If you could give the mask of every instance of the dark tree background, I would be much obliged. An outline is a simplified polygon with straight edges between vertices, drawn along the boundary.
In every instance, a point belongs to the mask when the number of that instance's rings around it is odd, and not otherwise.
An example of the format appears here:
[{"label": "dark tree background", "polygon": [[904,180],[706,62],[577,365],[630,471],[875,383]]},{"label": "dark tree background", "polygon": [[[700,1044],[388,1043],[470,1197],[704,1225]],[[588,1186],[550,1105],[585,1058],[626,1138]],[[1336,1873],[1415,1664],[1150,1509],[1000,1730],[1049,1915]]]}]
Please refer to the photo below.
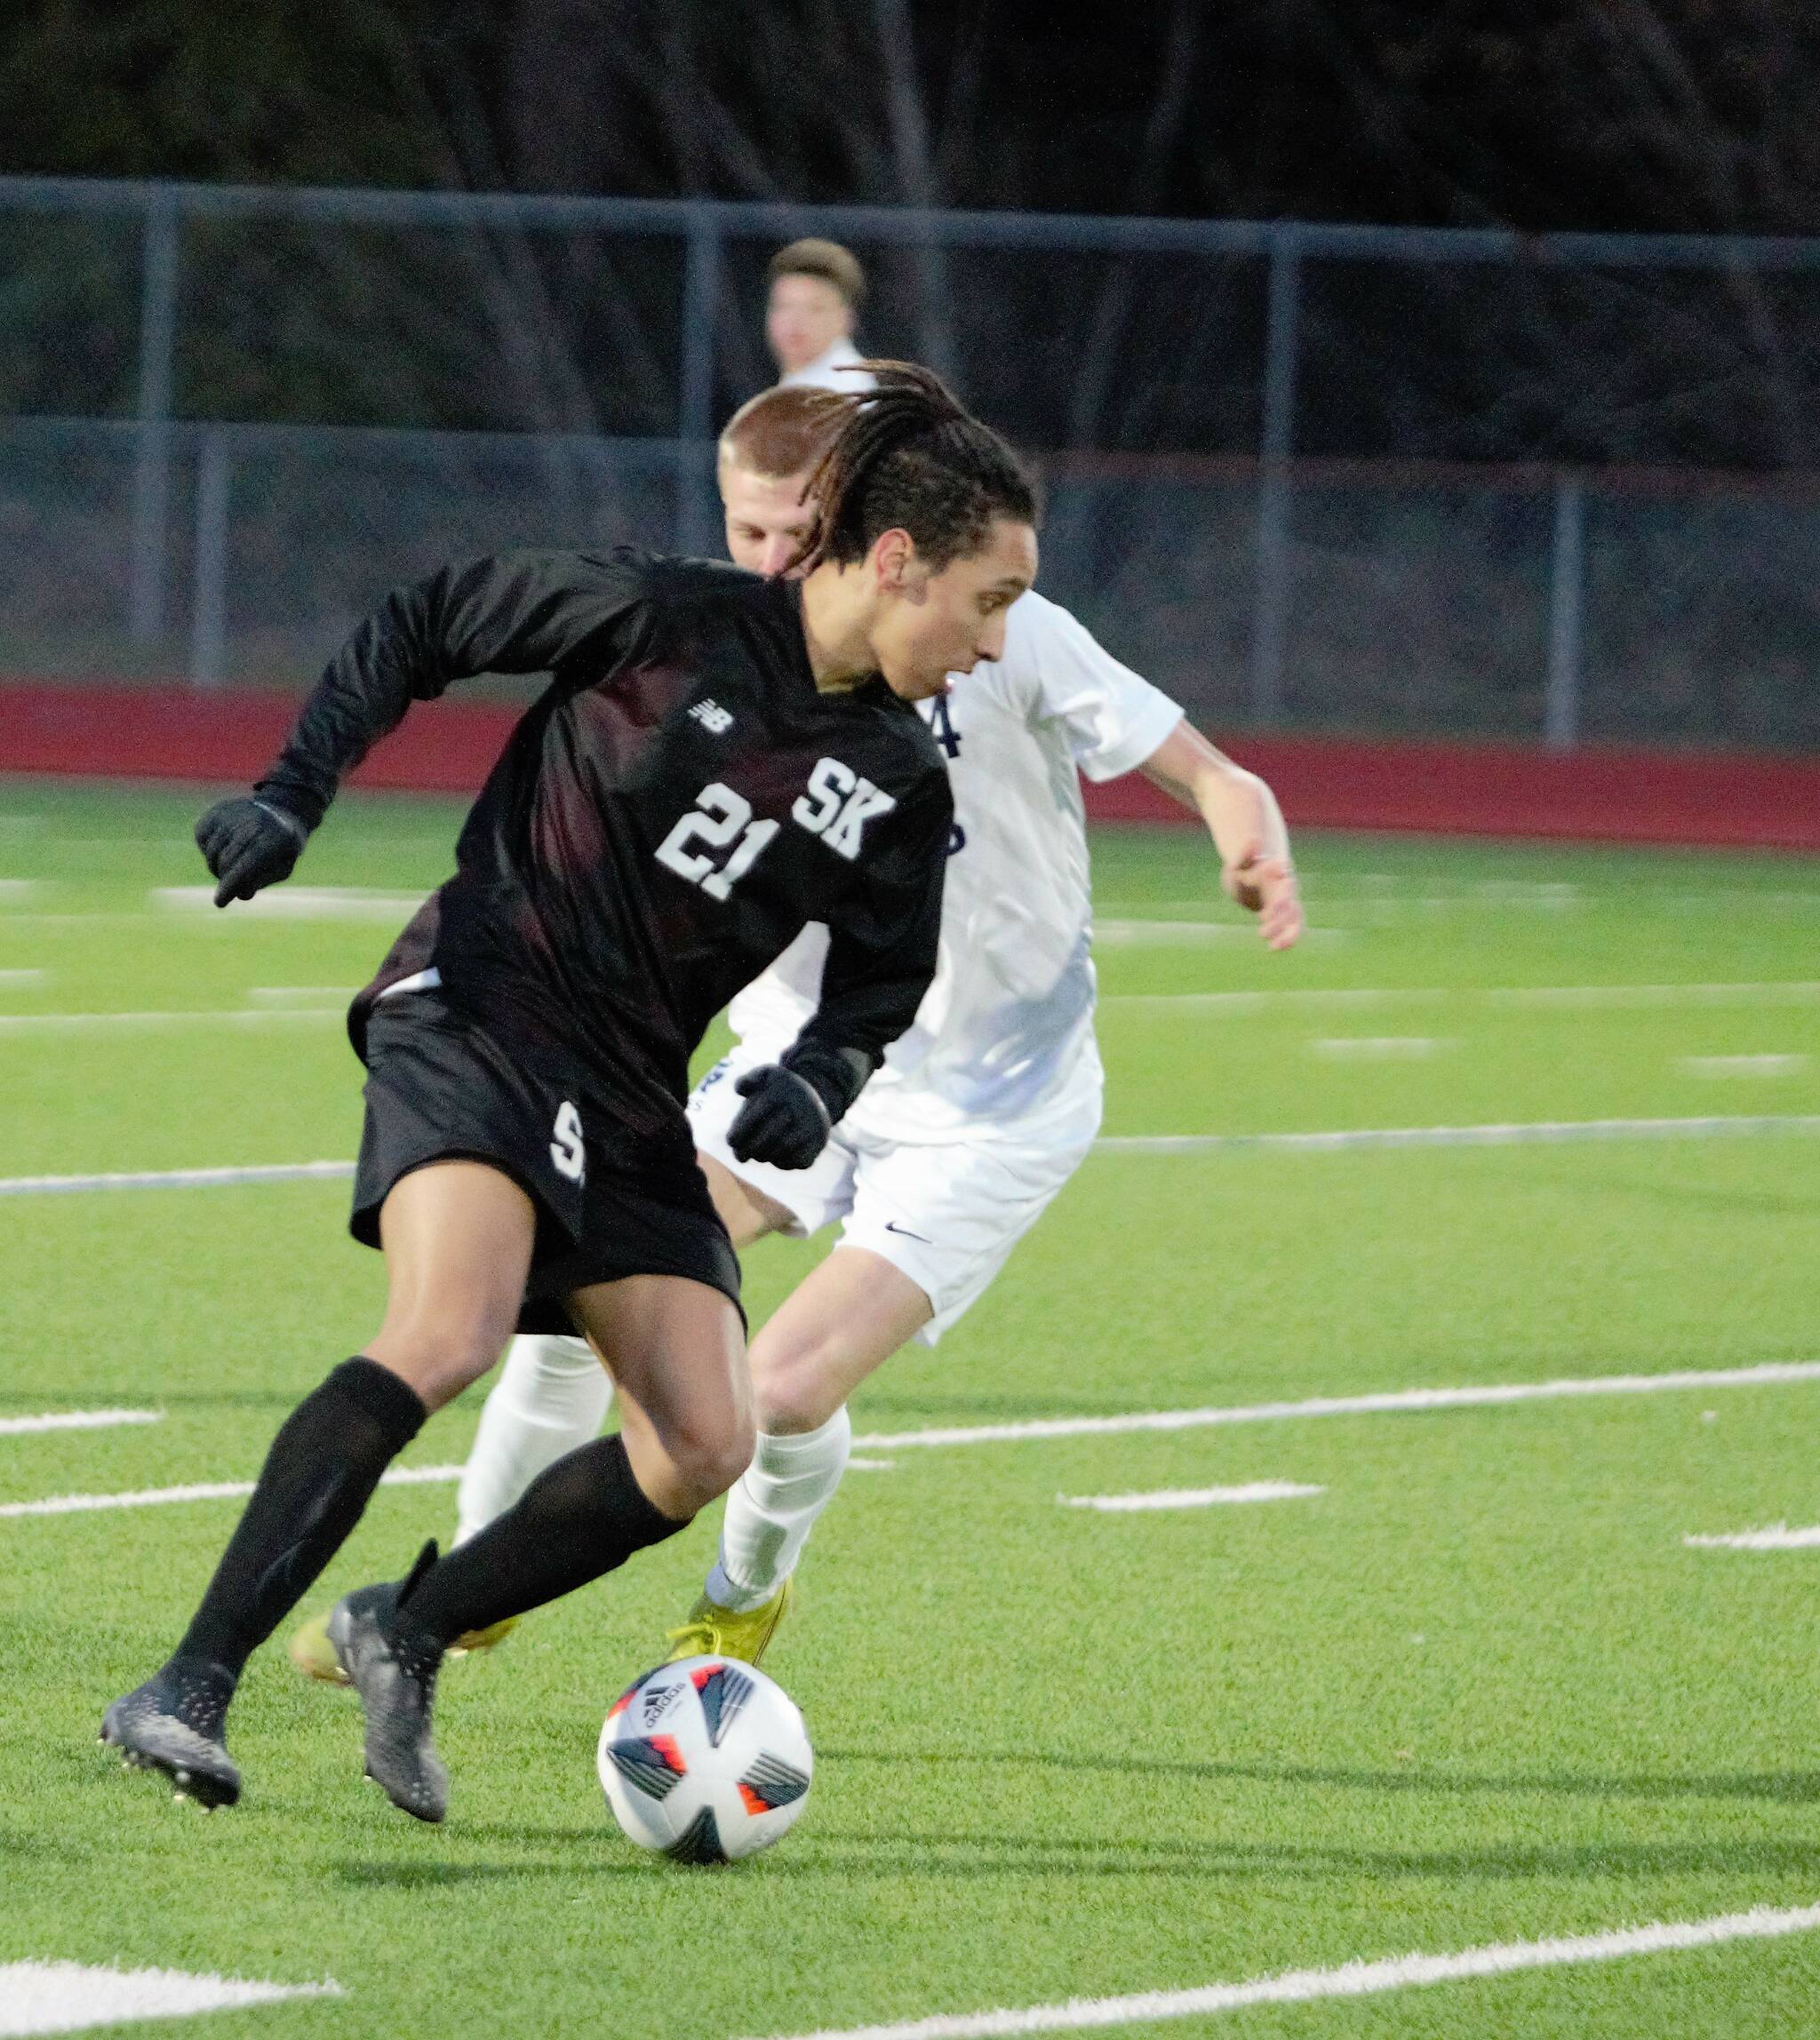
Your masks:
[{"label": "dark tree background", "polygon": [[1145,6],[1073,11],[1018,0],[332,0],[222,8],[217,0],[24,0],[0,22],[0,171],[859,200],[1103,211],[1800,235],[1820,220],[1820,145],[1812,112],[1820,76],[1820,14],[1805,0],[1456,0],[1443,8],[1348,0],[1160,0]]},{"label": "dark tree background", "polygon": [[[329,0],[223,8],[218,0],[19,0],[0,26],[0,172],[855,202],[894,205],[1793,235],[1820,233],[1820,13],[1808,0],[1452,0],[1443,8],[1367,0],[1172,0],[1087,11],[1011,0]],[[1310,264],[1297,443],[1308,452],[1360,456],[1808,466],[1820,366],[1820,285],[1752,275],[1420,268]],[[666,434],[675,428],[675,247],[504,230],[457,237],[241,227],[194,229],[188,243],[178,406],[189,415]],[[1243,453],[1257,446],[1262,266],[1000,260],[866,250],[879,275],[870,340],[950,363],[973,397],[1035,444]],[[121,410],[131,399],[131,246],[0,219],[0,313],[30,344],[0,350],[0,410]],[[724,402],[763,379],[753,316],[762,249],[733,249],[720,347]],[[1005,335],[1044,334],[1046,375],[1035,379]]]}]

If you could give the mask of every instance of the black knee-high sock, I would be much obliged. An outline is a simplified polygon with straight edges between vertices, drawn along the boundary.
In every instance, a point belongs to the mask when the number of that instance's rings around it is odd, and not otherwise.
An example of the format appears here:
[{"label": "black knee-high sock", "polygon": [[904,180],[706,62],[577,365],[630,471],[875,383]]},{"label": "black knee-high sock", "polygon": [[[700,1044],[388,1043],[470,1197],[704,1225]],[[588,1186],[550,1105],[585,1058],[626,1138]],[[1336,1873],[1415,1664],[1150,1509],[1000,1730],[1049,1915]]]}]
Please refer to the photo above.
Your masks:
[{"label": "black knee-high sock", "polygon": [[392,1372],[364,1357],[344,1361],[292,1412],[273,1441],[255,1490],[176,1654],[214,1660],[238,1675],[251,1652],[264,1641],[303,1595],[352,1531],[387,1464],[419,1430],[428,1413],[415,1391]]},{"label": "black knee-high sock", "polygon": [[441,1559],[411,1589],[397,1614],[401,1630],[440,1649],[463,1634],[539,1606],[616,1569],[635,1551],[675,1534],[687,1525],[661,1513],[639,1488],[619,1437],[592,1442],[557,1461],[535,1479],[516,1505]]}]

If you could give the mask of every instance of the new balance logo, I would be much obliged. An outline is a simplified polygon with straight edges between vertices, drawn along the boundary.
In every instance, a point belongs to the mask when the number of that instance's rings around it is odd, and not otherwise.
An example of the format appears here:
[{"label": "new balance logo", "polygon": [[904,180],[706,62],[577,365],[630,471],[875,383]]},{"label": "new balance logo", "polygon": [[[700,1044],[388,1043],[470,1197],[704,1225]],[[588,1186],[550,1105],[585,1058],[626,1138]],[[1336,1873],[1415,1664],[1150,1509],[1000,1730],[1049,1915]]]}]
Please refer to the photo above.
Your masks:
[{"label": "new balance logo", "polygon": [[730,713],[711,699],[705,698],[692,705],[689,712],[690,715],[711,733],[717,736],[723,735],[732,727],[734,719]]}]

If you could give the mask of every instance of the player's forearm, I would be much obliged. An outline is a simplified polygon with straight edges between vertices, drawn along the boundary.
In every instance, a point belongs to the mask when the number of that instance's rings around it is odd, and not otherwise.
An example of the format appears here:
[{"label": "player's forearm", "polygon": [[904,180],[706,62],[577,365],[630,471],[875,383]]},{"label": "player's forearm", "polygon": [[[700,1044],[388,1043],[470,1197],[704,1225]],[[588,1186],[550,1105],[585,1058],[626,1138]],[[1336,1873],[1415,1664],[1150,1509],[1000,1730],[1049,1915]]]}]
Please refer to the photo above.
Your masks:
[{"label": "player's forearm", "polygon": [[851,1088],[842,1112],[884,1058],[887,1048],[912,1026],[934,979],[940,956],[942,904],[953,807],[944,776],[914,813],[892,817],[906,825],[882,855],[866,886],[846,903],[830,923],[819,1003],[799,1035],[796,1048],[838,1052],[851,1074]]},{"label": "player's forearm", "polygon": [[1225,755],[1185,721],[1177,728],[1140,769],[1153,784],[1201,816],[1225,863],[1233,864],[1256,845],[1265,857],[1290,857],[1288,829],[1273,793],[1264,780]]},{"label": "player's forearm", "polygon": [[254,791],[297,815],[311,831],[318,825],[343,780],[379,740],[399,725],[413,701],[434,697],[446,682],[435,654],[433,608],[437,579],[395,591],[359,626],[330,663],[307,700],[279,756]]},{"label": "player's forearm", "polygon": [[424,581],[395,590],[363,621],[329,665],[260,792],[315,826],[346,774],[401,722],[412,703],[438,697],[452,681],[486,673],[528,673],[552,671],[592,644],[610,657],[613,631],[640,592],[635,568],[582,555],[528,552],[485,557],[444,568]]},{"label": "player's forearm", "polygon": [[[934,971],[932,960],[928,971],[918,970],[906,978],[886,971],[860,977],[825,970],[821,1001],[781,1060],[814,1081],[834,1121],[839,1120],[883,1060],[886,1048],[911,1025]],[[831,943],[831,965],[838,957],[837,946]]]}]

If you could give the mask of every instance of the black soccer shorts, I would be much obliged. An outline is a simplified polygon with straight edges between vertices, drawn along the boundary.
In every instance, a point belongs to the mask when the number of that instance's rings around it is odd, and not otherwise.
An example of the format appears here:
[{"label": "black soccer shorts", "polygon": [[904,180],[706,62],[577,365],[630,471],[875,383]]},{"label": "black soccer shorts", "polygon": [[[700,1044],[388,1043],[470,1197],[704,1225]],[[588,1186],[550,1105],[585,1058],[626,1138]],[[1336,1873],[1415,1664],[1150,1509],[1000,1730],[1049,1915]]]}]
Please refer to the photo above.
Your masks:
[{"label": "black soccer shorts", "polygon": [[674,1275],[705,1283],[740,1307],[740,1266],[693,1156],[682,1107],[677,1108],[681,1135],[676,1164],[632,1170],[605,1152],[606,1113],[582,1066],[551,1049],[507,1043],[474,1016],[427,988],[380,1000],[368,1021],[364,1127],[356,1168],[350,1231],[363,1245],[379,1246],[379,1208],[402,1177],[434,1161],[463,1159],[491,1164],[520,1184],[537,1207],[537,1231],[522,1329],[568,1330],[562,1300],[575,1290],[637,1274]]}]

